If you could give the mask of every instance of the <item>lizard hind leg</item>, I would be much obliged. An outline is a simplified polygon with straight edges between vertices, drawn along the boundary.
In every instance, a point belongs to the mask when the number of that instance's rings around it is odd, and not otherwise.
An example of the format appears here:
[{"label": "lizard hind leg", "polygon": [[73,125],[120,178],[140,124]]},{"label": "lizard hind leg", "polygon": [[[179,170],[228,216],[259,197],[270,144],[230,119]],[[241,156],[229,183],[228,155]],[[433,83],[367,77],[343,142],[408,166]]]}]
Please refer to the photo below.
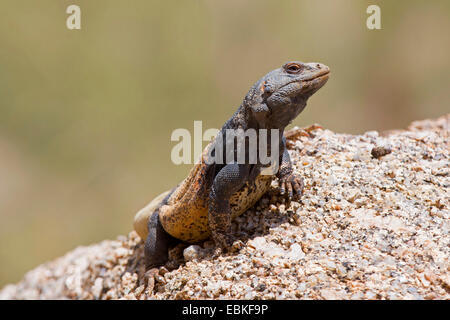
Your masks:
[{"label": "lizard hind leg", "polygon": [[159,216],[159,212],[157,209],[151,216],[148,221],[148,234],[147,238],[145,242],[144,250],[145,256],[145,262],[146,270],[164,265],[168,260],[168,250],[179,242],[179,241],[167,233],[163,228],[160,221]]}]

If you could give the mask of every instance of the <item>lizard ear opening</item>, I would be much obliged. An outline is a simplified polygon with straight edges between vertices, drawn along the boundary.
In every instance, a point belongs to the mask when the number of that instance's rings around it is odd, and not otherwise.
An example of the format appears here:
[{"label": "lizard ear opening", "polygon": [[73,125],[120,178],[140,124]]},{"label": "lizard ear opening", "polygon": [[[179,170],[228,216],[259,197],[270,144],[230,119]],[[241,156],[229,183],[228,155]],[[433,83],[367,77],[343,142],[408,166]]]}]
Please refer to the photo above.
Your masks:
[{"label": "lizard ear opening", "polygon": [[260,103],[250,106],[250,108],[253,114],[255,119],[261,124],[265,123],[265,122],[267,119],[268,115],[270,115],[271,111],[271,109],[264,103]]},{"label": "lizard ear opening", "polygon": [[258,104],[251,106],[251,110],[252,110],[254,114],[261,114],[261,115],[269,113],[270,111],[269,107],[264,103],[260,104]]}]

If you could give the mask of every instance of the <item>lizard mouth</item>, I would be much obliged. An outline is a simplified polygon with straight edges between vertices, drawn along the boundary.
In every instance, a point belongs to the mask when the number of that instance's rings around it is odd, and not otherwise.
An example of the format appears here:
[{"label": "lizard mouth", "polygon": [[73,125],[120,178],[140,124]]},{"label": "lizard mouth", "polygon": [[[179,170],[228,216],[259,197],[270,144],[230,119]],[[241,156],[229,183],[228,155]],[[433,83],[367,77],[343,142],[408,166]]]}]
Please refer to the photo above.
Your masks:
[{"label": "lizard mouth", "polygon": [[[302,92],[306,92],[314,88],[323,86],[328,79],[329,79],[330,71],[327,67],[326,69],[320,70],[320,71],[305,79],[300,80],[300,83],[302,87]],[[306,91],[303,90],[306,89]]]},{"label": "lizard mouth", "polygon": [[325,69],[315,74],[311,77],[300,81],[301,87],[300,94],[307,93],[313,93],[317,91],[319,89],[326,83],[329,78],[330,73],[329,69]]},{"label": "lizard mouth", "polygon": [[327,71],[319,75],[312,79],[310,80],[319,79],[328,80],[330,73],[330,71]]},{"label": "lizard mouth", "polygon": [[284,85],[280,88],[277,90],[279,90],[293,83],[297,83],[299,86],[300,91],[296,94],[301,94],[307,92],[308,92],[312,89],[318,89],[324,85],[327,81],[329,78],[330,72],[329,68],[324,68],[313,74],[308,76],[308,77],[301,79],[296,79]]},{"label": "lizard mouth", "polygon": [[322,79],[328,79],[329,77],[330,72],[329,68],[326,68],[322,69],[316,73],[309,77],[301,80],[303,82],[313,81],[314,80],[319,78]]}]

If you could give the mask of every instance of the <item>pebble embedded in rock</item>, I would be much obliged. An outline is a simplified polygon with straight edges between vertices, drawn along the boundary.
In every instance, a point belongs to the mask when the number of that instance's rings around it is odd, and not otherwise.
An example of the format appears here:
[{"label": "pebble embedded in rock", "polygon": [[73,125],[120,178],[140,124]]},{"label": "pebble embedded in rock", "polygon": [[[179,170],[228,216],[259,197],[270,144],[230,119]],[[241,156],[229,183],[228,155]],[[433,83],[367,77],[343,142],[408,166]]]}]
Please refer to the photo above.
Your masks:
[{"label": "pebble embedded in rock", "polygon": [[378,159],[386,155],[391,153],[392,151],[392,149],[388,147],[380,146],[381,147],[376,147],[372,148],[371,153],[372,157]]},{"label": "pebble embedded in rock", "polygon": [[202,258],[203,256],[203,250],[200,246],[196,245],[192,245],[183,250],[183,254],[185,261],[191,261]]}]

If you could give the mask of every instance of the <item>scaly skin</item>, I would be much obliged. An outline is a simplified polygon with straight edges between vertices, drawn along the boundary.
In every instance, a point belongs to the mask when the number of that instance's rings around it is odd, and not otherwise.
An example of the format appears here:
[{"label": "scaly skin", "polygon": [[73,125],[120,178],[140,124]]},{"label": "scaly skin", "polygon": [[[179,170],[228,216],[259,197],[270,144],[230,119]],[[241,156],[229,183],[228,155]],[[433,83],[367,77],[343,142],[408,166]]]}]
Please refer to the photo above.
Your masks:
[{"label": "scaly skin", "polygon": [[[168,249],[179,241],[194,243],[204,240],[211,236],[220,250],[228,250],[234,241],[231,231],[231,220],[251,207],[269,189],[272,179],[278,177],[280,184],[280,192],[291,198],[298,198],[302,195],[303,181],[301,177],[294,173],[283,135],[284,129],[305,108],[308,98],[323,86],[329,78],[329,67],[318,63],[304,63],[295,61],[286,63],[280,68],[272,71],[255,83],[236,112],[224,125],[218,135],[203,152],[200,163],[195,165],[185,180],[172,190],[159,196],[135,216],[135,229],[141,237],[146,240],[145,247],[146,265],[147,269],[162,265],[168,261]],[[225,160],[225,146],[219,148],[218,139],[219,135],[226,141],[228,129],[254,129],[258,134],[261,129],[277,129],[280,137],[275,146],[279,152],[279,171],[274,175],[262,175],[261,171],[267,166],[259,162],[251,164],[249,160],[250,155],[248,148],[244,148],[245,163],[237,163],[235,159],[221,165],[212,160],[212,155],[221,152]],[[233,142],[232,146],[235,152],[242,147]],[[271,146],[271,139],[267,137],[268,151]]]}]

